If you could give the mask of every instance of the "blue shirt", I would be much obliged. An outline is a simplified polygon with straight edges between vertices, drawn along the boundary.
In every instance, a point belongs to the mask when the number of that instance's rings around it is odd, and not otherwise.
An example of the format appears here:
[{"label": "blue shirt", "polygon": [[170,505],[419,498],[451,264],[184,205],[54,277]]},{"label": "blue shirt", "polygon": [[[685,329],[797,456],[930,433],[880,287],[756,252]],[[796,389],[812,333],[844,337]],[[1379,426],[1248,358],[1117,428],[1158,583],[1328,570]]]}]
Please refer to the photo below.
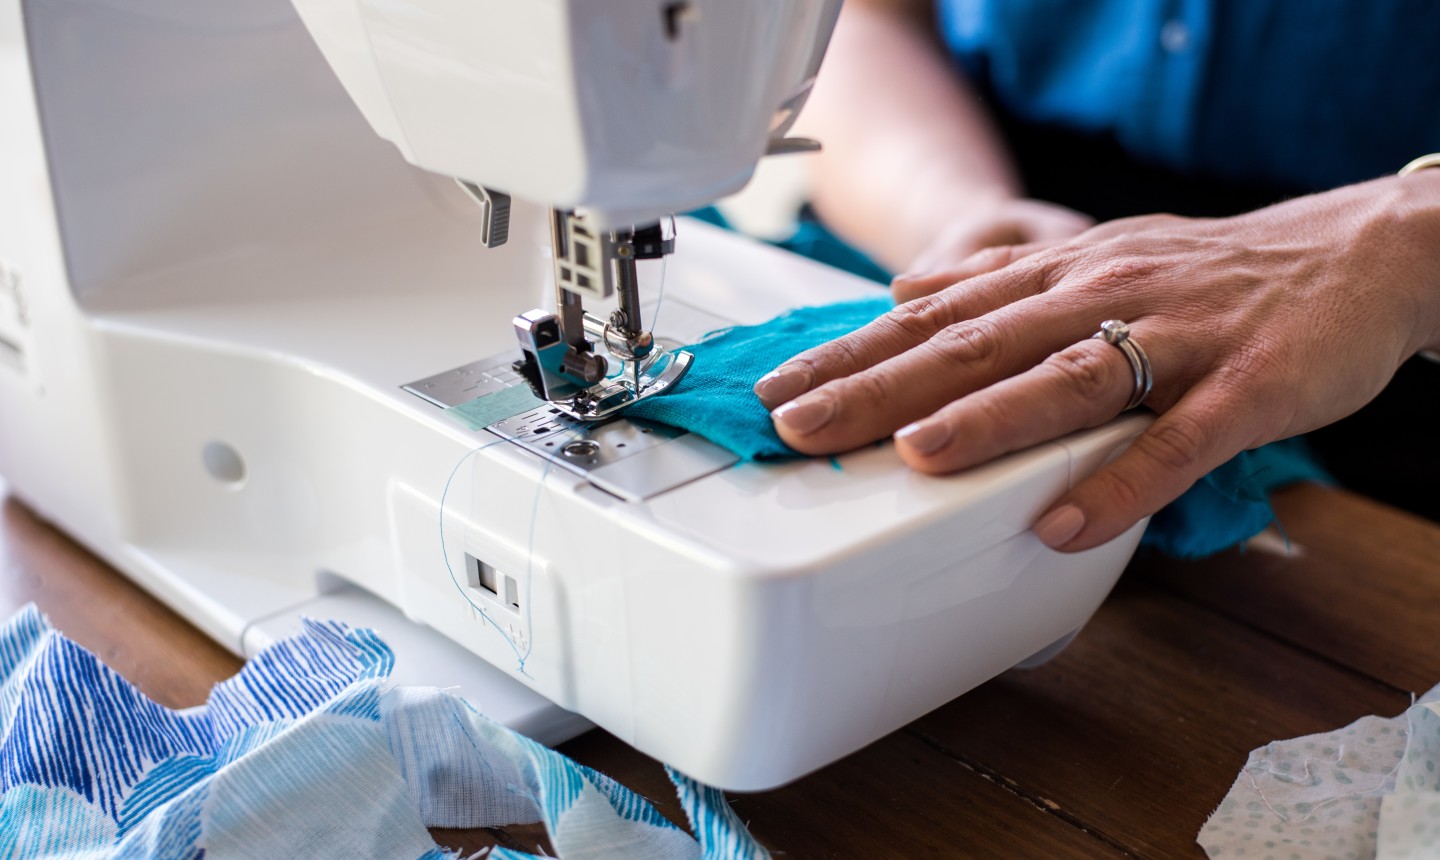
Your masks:
[{"label": "blue shirt", "polygon": [[1440,150],[1440,0],[939,0],[942,36],[965,70],[1005,112],[1023,121],[1109,135],[1134,157],[1190,174],[1304,190],[1319,190],[1392,173],[1418,155]]}]

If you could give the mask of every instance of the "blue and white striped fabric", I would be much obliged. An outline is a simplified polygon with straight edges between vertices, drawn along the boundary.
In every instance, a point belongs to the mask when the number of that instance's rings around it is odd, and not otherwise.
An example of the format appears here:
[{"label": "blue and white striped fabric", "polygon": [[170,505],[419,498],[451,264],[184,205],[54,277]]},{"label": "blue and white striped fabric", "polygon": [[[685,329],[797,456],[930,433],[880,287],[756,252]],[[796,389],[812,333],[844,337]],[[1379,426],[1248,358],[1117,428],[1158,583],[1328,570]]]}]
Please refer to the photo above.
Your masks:
[{"label": "blue and white striped fabric", "polygon": [[[650,804],[614,781],[483,717],[462,700],[436,689],[388,687],[393,654],[371,631],[307,620],[302,633],[261,652],[234,678],[216,686],[206,705],[180,712],[162,708],[58,631],[31,605],[0,628],[0,857],[9,858],[445,858],[426,827],[467,828],[543,822],[558,856],[567,860],[618,857],[662,860],[770,857],[733,815],[721,793],[670,772],[699,840],[668,822]],[[507,860],[533,856],[497,847],[487,856]]]}]

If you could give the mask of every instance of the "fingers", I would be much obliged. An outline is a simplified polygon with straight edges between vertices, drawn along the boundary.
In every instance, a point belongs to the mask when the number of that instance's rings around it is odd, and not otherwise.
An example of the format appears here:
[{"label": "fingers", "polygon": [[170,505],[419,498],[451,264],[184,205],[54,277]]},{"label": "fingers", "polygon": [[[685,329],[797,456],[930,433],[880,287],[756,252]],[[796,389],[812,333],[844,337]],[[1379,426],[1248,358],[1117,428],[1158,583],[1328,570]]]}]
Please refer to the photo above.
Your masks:
[{"label": "fingers", "polygon": [[1094,219],[1060,205],[1024,198],[1004,200],[988,210],[982,209],[951,225],[939,235],[938,239],[912,261],[911,270],[921,272],[944,269],[954,261],[960,260],[989,247],[1037,244],[1048,246],[1073,238],[1094,225]]},{"label": "fingers", "polygon": [[[896,451],[913,469],[934,474],[955,472],[1069,433],[1103,424],[1118,415],[1132,394],[1136,378],[1122,351],[1100,340],[1086,339],[1058,352],[1033,369],[970,394],[897,432]],[[1088,549],[1110,540],[1179,496],[1201,477],[1252,443],[1250,424],[1226,418],[1235,414],[1234,391],[1217,381],[1194,388],[1118,457],[1059,500],[1034,526],[1037,536],[1050,547],[1068,552]],[[1149,355],[1153,371],[1161,379],[1177,380],[1186,377],[1185,363],[1166,346],[1185,350],[1183,339],[1147,331],[1141,323],[1135,337],[1153,344]]]},{"label": "fingers", "polygon": [[756,382],[755,392],[767,408],[774,408],[822,385],[866,370],[924,344],[952,325],[978,317],[1026,297],[1042,293],[1052,285],[1057,274],[1052,267],[1038,263],[1009,269],[976,279],[960,287],[904,303],[863,328],[836,340],[796,356]]},{"label": "fingers", "polygon": [[898,428],[932,414],[953,401],[1031,368],[1043,361],[1055,343],[1071,343],[1087,338],[1095,325],[1090,312],[1051,294],[1025,299],[984,316],[949,325],[919,345],[899,355],[824,384],[774,411],[775,430],[788,445],[802,453],[821,454],[845,451],[890,435]]},{"label": "fingers", "polygon": [[937,292],[962,281],[1000,270],[1053,244],[1052,242],[1033,242],[1019,245],[1001,245],[981,249],[955,265],[933,272],[897,276],[892,282],[891,288],[896,302],[907,302]]},{"label": "fingers", "polygon": [[1086,550],[1115,538],[1143,518],[1177,498],[1204,475],[1253,443],[1244,422],[1230,420],[1236,409],[1235,401],[1218,385],[1195,387],[1172,409],[1163,414],[1122,455],[1071,490],[1034,524],[1034,532],[1049,547],[1066,552]]},{"label": "fingers", "polygon": [[962,259],[989,247],[1017,245],[1031,241],[1029,225],[1013,218],[1000,219],[956,224],[940,235],[940,239],[911,261],[911,271],[926,272],[943,268],[951,261]]},{"label": "fingers", "polygon": [[[1074,238],[1090,222],[1077,214],[1074,221],[1060,221],[1048,229],[1032,229],[1021,243],[977,247],[958,263],[929,271],[923,266],[916,265],[913,272],[896,276],[892,281],[892,292],[897,302],[905,302],[939,291],[962,281],[1002,269],[1018,261]],[[1094,242],[1121,236],[1181,220],[1177,216],[1153,215],[1113,221],[1091,227],[1085,233],[1085,238]]]},{"label": "fingers", "polygon": [[[1089,337],[1053,355],[1032,370],[999,382],[944,407],[934,414],[900,430],[895,436],[897,450],[908,465],[919,471],[940,474],[956,471],[1081,429],[1097,426],[1115,417],[1129,400],[1134,386],[1134,373],[1123,353],[1110,344]],[[1152,367],[1163,373],[1167,372],[1168,355],[1151,355]]]}]

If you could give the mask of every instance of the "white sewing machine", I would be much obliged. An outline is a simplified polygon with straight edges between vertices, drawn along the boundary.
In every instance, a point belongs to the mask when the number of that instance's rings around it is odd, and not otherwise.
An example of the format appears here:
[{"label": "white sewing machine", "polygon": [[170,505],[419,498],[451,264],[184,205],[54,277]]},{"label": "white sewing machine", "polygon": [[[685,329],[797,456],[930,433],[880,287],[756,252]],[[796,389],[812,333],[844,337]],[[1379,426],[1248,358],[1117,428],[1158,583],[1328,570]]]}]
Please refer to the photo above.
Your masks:
[{"label": "white sewing machine", "polygon": [[[457,687],[496,718],[553,742],[593,722],[698,779],[734,790],[771,788],[847,754],[1018,663],[1060,648],[1110,591],[1141,530],[1075,557],[1048,552],[1027,529],[1051,501],[1135,436],[1147,419],[1133,416],[948,479],[907,471],[887,444],[828,461],[747,465],[701,439],[625,421],[626,404],[678,379],[685,360],[673,348],[730,322],[757,323],[789,307],[870,293],[858,279],[682,218],[675,257],[655,262],[675,238],[666,216],[739,189],[765,150],[805,147],[782,137],[806,95],[836,13],[836,0],[394,0],[0,0],[0,470],[20,497],[237,653],[252,653],[307,614],[375,625],[396,647],[402,681]],[[521,371],[552,404],[472,432],[442,409],[521,382],[511,363],[524,357]]]}]

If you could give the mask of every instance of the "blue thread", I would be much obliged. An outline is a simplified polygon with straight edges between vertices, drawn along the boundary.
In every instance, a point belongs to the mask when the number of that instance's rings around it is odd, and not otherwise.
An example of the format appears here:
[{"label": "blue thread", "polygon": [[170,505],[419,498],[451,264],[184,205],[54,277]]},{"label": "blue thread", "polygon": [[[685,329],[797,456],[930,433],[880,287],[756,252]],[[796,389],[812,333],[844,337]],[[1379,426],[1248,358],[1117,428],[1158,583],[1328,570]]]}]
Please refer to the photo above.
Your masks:
[{"label": "blue thread", "polygon": [[469,451],[458,461],[446,481],[440,499],[439,523],[442,558],[453,584],[461,596],[481,617],[487,623],[494,627],[499,634],[511,645],[512,651],[515,651],[518,659],[518,652],[503,629],[491,618],[485,608],[478,605],[471,599],[459,582],[450,563],[445,539],[444,518],[446,501],[453,480],[466,461],[480,451],[507,440],[497,439]]},{"label": "blue thread", "polygon": [[[521,654],[514,641],[497,621],[491,617],[487,609],[471,599],[464,586],[460,584],[449,559],[445,540],[444,523],[446,500],[454,479],[466,461],[481,451],[498,444],[510,441],[504,438],[498,438],[471,450],[461,457],[448,477],[441,494],[439,522],[442,559],[453,584],[465,602],[483,618],[509,645],[517,660],[517,672],[531,678],[524,666],[533,649],[533,635],[529,639],[525,653]],[[533,545],[535,524],[544,483],[554,463],[547,458],[537,488],[533,505],[527,550],[526,605],[526,627],[531,630],[532,612],[531,590],[533,586]],[[577,435],[582,431],[574,430],[571,435]]]},{"label": "blue thread", "polygon": [[[536,524],[538,520],[538,511],[546,478],[554,465],[554,461],[547,458],[532,503],[531,519],[527,538],[526,561],[526,592],[525,597],[526,629],[532,632],[527,641],[526,653],[519,658],[519,671],[525,673],[525,664],[533,650],[533,623],[532,625],[533,602],[531,595],[533,588],[533,549]],[[572,432],[572,437],[579,435],[579,430]]]},{"label": "blue thread", "polygon": [[659,286],[657,292],[657,301],[649,329],[653,333],[658,325],[659,315],[664,302],[666,277],[668,265],[668,259],[662,258]]}]

